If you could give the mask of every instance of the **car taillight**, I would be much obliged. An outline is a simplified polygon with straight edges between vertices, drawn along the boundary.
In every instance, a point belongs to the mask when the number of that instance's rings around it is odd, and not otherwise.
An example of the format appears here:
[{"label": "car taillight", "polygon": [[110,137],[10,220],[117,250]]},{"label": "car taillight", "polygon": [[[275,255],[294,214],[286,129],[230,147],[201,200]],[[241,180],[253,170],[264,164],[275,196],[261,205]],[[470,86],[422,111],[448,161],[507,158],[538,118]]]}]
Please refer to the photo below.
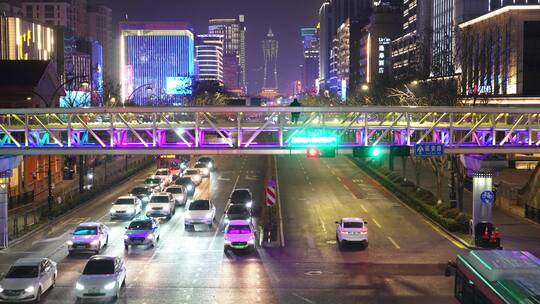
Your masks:
[{"label": "car taillight", "polygon": [[362,230],[361,234],[365,235],[369,233],[367,231],[363,231]]}]

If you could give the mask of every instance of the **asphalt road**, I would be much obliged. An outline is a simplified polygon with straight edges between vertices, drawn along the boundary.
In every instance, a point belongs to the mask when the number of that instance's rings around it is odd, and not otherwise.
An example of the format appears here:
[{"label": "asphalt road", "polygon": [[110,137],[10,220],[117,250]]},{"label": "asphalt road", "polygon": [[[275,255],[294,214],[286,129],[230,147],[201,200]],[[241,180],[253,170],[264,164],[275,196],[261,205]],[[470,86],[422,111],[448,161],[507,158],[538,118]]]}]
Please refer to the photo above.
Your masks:
[{"label": "asphalt road", "polygon": [[[399,203],[388,193],[373,182],[345,158],[310,160],[303,157],[276,157],[284,224],[285,248],[265,248],[249,254],[223,252],[223,234],[219,228],[227,198],[234,187],[249,187],[254,192],[255,204],[261,203],[268,164],[266,156],[237,157],[216,157],[217,171],[197,189],[196,197],[205,198],[210,197],[217,208],[218,219],[213,230],[201,227],[189,232],[184,231],[182,207],[178,209],[176,215],[168,222],[163,222],[159,244],[155,249],[134,248],[125,253],[123,246],[124,227],[128,221],[110,221],[108,214],[111,202],[117,197],[126,193],[154,170],[142,172],[125,183],[111,187],[110,191],[64,218],[52,227],[39,232],[22,242],[0,252],[0,272],[5,272],[17,258],[47,256],[58,262],[57,287],[44,296],[44,303],[71,303],[75,301],[73,291],[75,283],[89,256],[84,254],[68,256],[65,243],[71,230],[80,222],[100,220],[111,228],[109,245],[102,253],[124,256],[127,263],[127,283],[117,303],[385,303],[454,303],[452,279],[443,276],[445,264],[462,250],[439,233],[419,216]],[[368,249],[355,248],[338,249],[335,240],[335,221],[346,216],[359,216],[368,221],[370,242]]]},{"label": "asphalt road", "polygon": [[[421,217],[404,206],[362,172],[347,159],[340,157],[333,159],[309,159],[299,157],[277,157],[286,250],[268,250],[263,257],[277,282],[273,285],[279,303],[456,303],[453,297],[453,278],[444,278],[444,269],[448,260],[452,260],[462,250],[437,231]],[[343,217],[362,217],[369,224],[369,248],[352,247],[339,250],[335,241],[335,222]]]},{"label": "asphalt road", "polygon": [[126,253],[123,247],[123,235],[128,221],[110,221],[108,213],[111,203],[119,196],[125,194],[154,170],[143,172],[121,185],[117,185],[84,207],[74,212],[55,225],[36,234],[20,243],[0,252],[0,271],[4,273],[17,258],[48,256],[58,263],[57,286],[43,297],[43,303],[75,303],[74,286],[86,262],[90,255],[82,254],[67,256],[66,242],[69,237],[69,233],[78,223],[88,221],[102,221],[110,228],[109,245],[101,254],[121,255],[126,259],[127,273],[126,287],[122,292],[118,303],[275,303],[267,274],[257,252],[250,254],[237,254],[223,251],[223,234],[219,228],[227,199],[234,187],[248,187],[252,189],[255,198],[261,197],[263,189],[262,182],[266,168],[265,158],[228,157],[217,159],[217,171],[199,186],[195,195],[199,198],[211,198],[217,209],[217,217],[214,229],[210,230],[206,227],[196,227],[196,231],[184,231],[182,206],[178,209],[175,216],[169,221],[162,224],[160,241],[155,249],[132,248]]}]

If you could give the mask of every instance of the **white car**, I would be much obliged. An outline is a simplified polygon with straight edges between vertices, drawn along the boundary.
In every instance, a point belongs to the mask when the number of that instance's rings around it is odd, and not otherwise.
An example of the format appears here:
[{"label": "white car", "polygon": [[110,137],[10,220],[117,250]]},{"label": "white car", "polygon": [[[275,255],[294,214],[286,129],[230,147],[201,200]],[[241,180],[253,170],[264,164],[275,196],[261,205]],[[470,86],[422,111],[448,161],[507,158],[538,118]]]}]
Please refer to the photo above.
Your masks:
[{"label": "white car", "polygon": [[254,228],[249,220],[231,220],[228,224],[225,230],[224,241],[224,250],[226,251],[229,249],[251,249],[255,248],[255,243],[256,237]]},{"label": "white car", "polygon": [[194,166],[195,169],[199,170],[199,172],[203,178],[206,178],[210,176],[210,169],[206,164],[197,162]]},{"label": "white car", "polygon": [[175,200],[171,193],[163,192],[152,195],[149,202],[146,207],[146,216],[151,217],[165,217],[169,220],[175,213],[175,207],[176,205]]},{"label": "white car", "polygon": [[336,238],[338,245],[342,246],[346,243],[360,243],[367,247],[368,245],[368,233],[367,222],[360,218],[344,218],[336,223]]},{"label": "white car", "polygon": [[208,200],[194,200],[187,205],[184,215],[184,222],[186,230],[196,224],[205,224],[212,228],[215,217],[216,211],[216,207]]},{"label": "white car", "polygon": [[188,194],[186,190],[183,186],[176,185],[174,186],[170,186],[165,189],[165,192],[170,193],[176,201],[176,205],[180,205],[182,206],[186,204],[187,200]]},{"label": "white car", "polygon": [[198,169],[191,168],[186,170],[185,169],[183,176],[191,178],[192,182],[196,185],[198,186],[202,181],[202,177]]},{"label": "white car", "polygon": [[160,168],[155,172],[154,176],[161,178],[163,182],[167,184],[171,182],[172,178],[172,174],[171,176],[170,171],[168,168]]},{"label": "white car", "polygon": [[71,238],[67,242],[68,249],[69,255],[76,251],[91,251],[98,255],[102,248],[108,245],[109,237],[109,228],[102,223],[92,222],[79,224],[71,234]]},{"label": "white car", "polygon": [[133,218],[142,211],[142,201],[135,196],[121,196],[114,202],[112,207],[110,210],[110,215],[111,219],[120,218],[127,218],[131,219]]},{"label": "white car", "polygon": [[20,302],[33,301],[37,304],[41,299],[41,295],[49,289],[54,287],[56,283],[57,273],[57,264],[48,258],[23,258],[18,260],[11,267],[5,276],[0,282],[0,302]]},{"label": "white car", "polygon": [[111,298],[114,299],[118,298],[121,288],[125,286],[126,274],[126,269],[124,261],[121,257],[98,255],[90,258],[87,263],[79,279],[75,285],[75,293],[77,300],[90,299],[98,299],[98,300]]}]

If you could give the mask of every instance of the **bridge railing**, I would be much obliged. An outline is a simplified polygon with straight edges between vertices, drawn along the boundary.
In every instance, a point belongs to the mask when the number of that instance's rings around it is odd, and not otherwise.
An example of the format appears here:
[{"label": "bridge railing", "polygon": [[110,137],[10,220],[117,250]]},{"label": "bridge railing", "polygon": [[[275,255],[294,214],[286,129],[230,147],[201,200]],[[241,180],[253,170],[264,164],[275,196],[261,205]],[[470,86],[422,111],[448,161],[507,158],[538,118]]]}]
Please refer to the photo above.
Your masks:
[{"label": "bridge railing", "polygon": [[[540,108],[460,107],[192,107],[188,108],[176,107],[153,108],[143,107],[125,108],[64,108],[0,109],[0,151],[18,153],[16,149],[71,150],[94,148],[103,150],[120,149],[220,149],[224,150],[253,149],[285,149],[308,143],[310,138],[317,138],[342,148],[366,145],[413,145],[419,143],[440,143],[451,149],[464,148],[535,148],[540,146]],[[300,137],[308,139],[301,141],[293,140]]]}]

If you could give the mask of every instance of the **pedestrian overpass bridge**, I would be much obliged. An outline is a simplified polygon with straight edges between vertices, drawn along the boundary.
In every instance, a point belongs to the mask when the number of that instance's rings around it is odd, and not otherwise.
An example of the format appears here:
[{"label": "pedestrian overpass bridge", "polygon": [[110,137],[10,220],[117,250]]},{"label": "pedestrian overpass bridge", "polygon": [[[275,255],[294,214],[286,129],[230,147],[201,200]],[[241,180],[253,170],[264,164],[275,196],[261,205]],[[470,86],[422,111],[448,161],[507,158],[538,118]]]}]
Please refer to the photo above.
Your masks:
[{"label": "pedestrian overpass bridge", "polygon": [[[531,153],[540,152],[540,108],[482,107],[365,107],[136,107],[114,108],[62,108],[0,109],[0,155],[48,155],[52,154],[71,155],[109,154],[113,155],[136,154],[304,154],[306,147],[317,145],[336,145],[339,154],[350,153],[353,147],[370,146],[415,145],[421,143],[433,143],[444,144],[446,154],[485,153]],[[301,113],[297,123],[291,121],[291,112]]]}]

